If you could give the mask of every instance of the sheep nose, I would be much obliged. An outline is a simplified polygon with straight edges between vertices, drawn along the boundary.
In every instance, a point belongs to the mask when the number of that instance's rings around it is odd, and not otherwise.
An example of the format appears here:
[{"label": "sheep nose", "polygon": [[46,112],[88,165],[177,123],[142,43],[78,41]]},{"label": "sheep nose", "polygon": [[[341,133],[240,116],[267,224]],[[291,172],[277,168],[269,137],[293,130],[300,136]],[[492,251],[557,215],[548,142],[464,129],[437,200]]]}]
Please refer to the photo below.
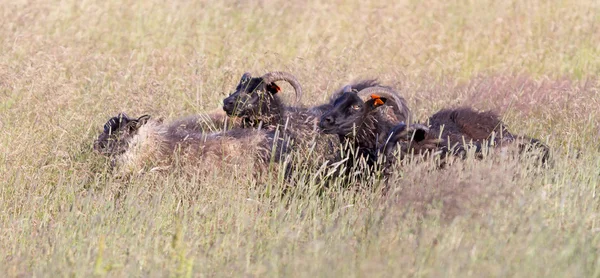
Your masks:
[{"label": "sheep nose", "polygon": [[331,116],[325,116],[321,118],[320,125],[323,127],[325,127],[333,125],[335,122],[333,117]]},{"label": "sheep nose", "polygon": [[231,112],[234,106],[235,102],[233,99],[227,98],[224,101],[223,108],[227,113],[227,111]]}]

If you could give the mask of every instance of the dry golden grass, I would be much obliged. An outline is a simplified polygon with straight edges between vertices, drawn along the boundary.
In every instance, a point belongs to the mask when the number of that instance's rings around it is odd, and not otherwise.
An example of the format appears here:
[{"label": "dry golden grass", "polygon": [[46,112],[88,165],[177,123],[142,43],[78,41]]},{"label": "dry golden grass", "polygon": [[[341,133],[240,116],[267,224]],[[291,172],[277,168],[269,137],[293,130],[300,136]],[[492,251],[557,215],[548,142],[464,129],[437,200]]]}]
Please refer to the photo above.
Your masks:
[{"label": "dry golden grass", "polygon": [[[61,1],[17,0],[0,3],[0,272],[9,276],[331,276],[437,276],[600,277],[600,203],[596,194],[600,179],[600,93],[600,4],[596,1],[388,1],[161,1],[67,0]],[[465,105],[501,112],[512,131],[540,138],[553,148],[554,168],[542,171],[525,162],[498,158],[459,162],[445,170],[436,170],[428,163],[402,165],[393,178],[391,194],[382,197],[378,188],[353,190],[334,187],[318,195],[308,173],[299,170],[297,179],[308,181],[281,196],[286,183],[276,178],[261,180],[248,178],[243,167],[207,175],[155,174],[123,179],[110,174],[105,160],[90,150],[103,122],[122,110],[134,116],[147,113],[171,119],[216,109],[246,70],[259,74],[274,70],[292,71],[304,85],[306,105],[324,102],[337,87],[354,78],[375,77],[400,89],[420,120],[443,107]]]}]

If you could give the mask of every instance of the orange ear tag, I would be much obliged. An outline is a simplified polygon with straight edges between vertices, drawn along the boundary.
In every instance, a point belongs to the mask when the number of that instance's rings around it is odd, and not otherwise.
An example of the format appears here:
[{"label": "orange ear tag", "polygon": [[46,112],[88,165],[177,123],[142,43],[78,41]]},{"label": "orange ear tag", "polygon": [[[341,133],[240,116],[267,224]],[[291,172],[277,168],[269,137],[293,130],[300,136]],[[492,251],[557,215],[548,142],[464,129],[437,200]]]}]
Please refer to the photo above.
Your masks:
[{"label": "orange ear tag", "polygon": [[371,98],[375,100],[374,103],[375,106],[383,105],[384,103],[381,99],[379,95],[373,94],[371,94]]}]

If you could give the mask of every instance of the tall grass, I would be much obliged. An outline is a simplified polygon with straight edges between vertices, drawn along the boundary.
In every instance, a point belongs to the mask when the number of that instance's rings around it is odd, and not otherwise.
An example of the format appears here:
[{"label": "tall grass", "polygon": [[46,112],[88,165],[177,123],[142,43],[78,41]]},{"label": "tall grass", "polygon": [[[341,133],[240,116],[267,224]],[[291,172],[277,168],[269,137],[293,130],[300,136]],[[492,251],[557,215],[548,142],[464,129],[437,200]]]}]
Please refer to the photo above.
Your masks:
[{"label": "tall grass", "polygon": [[[600,235],[598,190],[600,169],[599,125],[600,5],[597,1],[388,1],[163,1],[95,0],[31,1],[17,0],[0,3],[0,272],[10,276],[369,276],[539,276],[600,277]],[[512,131],[540,138],[553,148],[554,167],[544,170],[517,159],[494,157],[481,161],[468,160],[437,171],[429,162],[400,164],[391,181],[390,194],[383,196],[377,188],[329,188],[323,193],[316,192],[309,173],[300,168],[296,176],[307,181],[290,189],[278,178],[249,178],[245,165],[204,174],[173,172],[169,174],[150,173],[129,178],[113,176],[103,159],[91,151],[91,143],[106,120],[122,110],[134,116],[145,112],[170,119],[215,109],[245,71],[261,74],[273,69],[293,72],[304,85],[306,105],[323,102],[341,84],[359,77],[374,77],[399,88],[420,120],[443,107],[466,105],[499,111]]]}]

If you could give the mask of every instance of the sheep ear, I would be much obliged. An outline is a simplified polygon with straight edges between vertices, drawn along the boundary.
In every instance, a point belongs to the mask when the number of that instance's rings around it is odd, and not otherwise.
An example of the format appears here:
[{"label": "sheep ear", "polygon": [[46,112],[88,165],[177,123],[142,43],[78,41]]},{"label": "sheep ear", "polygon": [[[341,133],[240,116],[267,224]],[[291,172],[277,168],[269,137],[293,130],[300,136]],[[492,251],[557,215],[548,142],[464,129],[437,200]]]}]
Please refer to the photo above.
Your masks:
[{"label": "sheep ear", "polygon": [[146,115],[141,116],[136,120],[135,121],[135,129],[137,129],[141,127],[141,126],[145,124],[150,120],[151,116],[146,114]]},{"label": "sheep ear", "polygon": [[249,72],[245,72],[247,73],[244,73],[240,80],[240,84],[243,84],[248,82],[252,77],[250,73]]},{"label": "sheep ear", "polygon": [[275,94],[281,91],[281,89],[278,85],[273,82],[273,83],[268,84],[266,87],[266,89],[269,93],[274,94]]},{"label": "sheep ear", "polygon": [[138,123],[142,124],[141,125],[145,124],[150,120],[151,116],[147,114],[142,116],[141,116],[137,119]]},{"label": "sheep ear", "polygon": [[347,85],[342,88],[342,93],[349,93],[353,92],[352,89],[351,85]]}]

